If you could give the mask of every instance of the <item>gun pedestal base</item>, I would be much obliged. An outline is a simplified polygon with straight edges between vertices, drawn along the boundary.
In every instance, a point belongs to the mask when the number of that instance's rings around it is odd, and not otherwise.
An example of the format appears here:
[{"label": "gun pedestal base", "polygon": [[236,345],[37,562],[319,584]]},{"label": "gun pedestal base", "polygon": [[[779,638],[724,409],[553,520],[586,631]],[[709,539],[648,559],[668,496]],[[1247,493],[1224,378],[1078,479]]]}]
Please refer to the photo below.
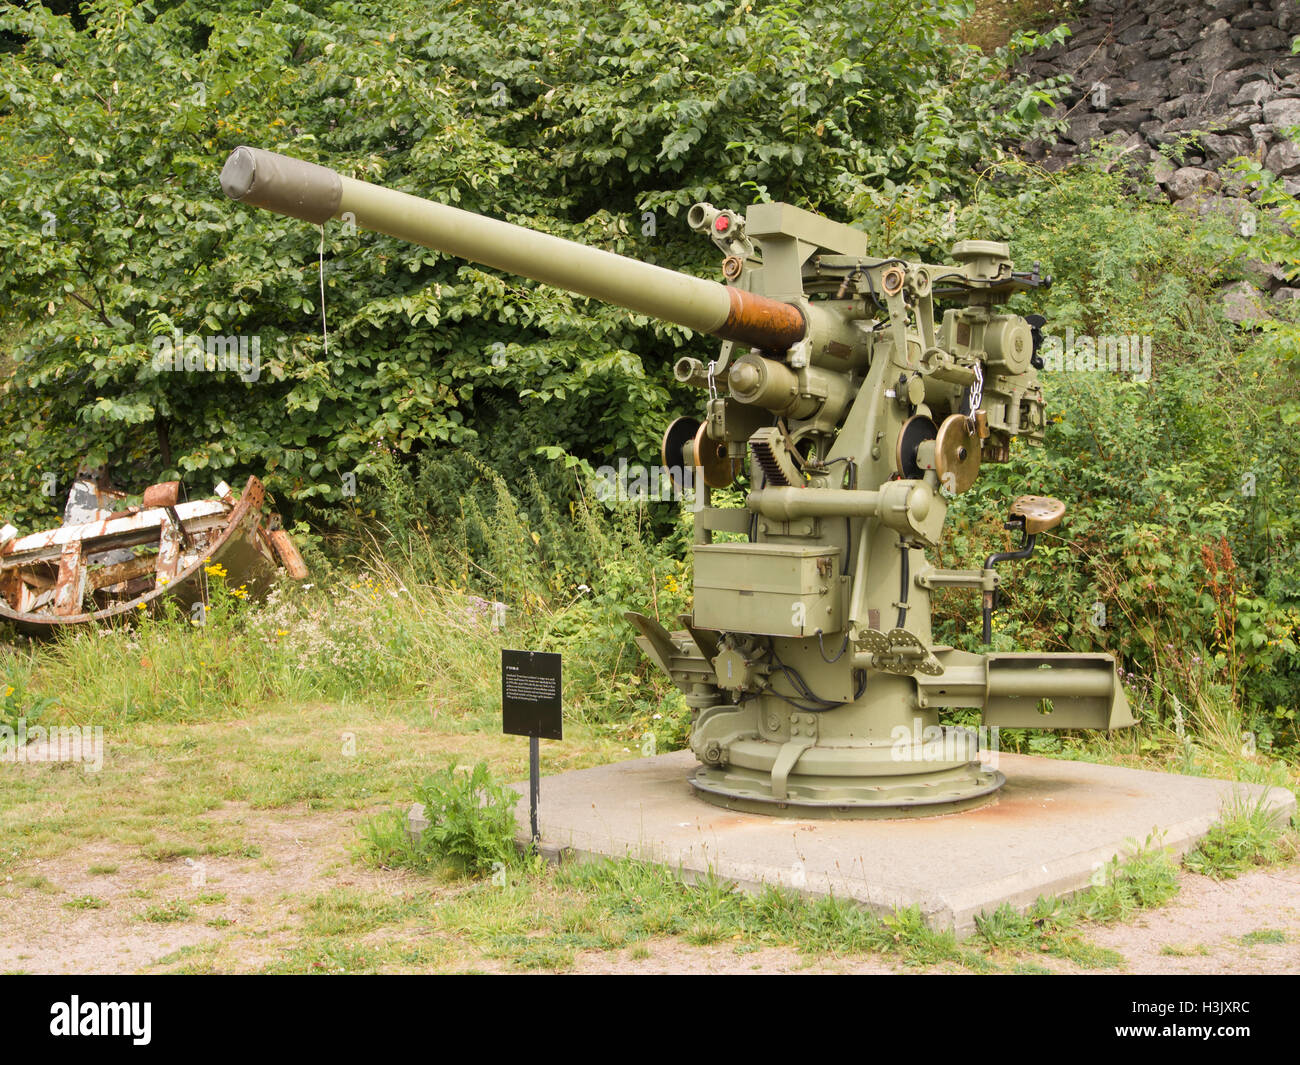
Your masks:
[{"label": "gun pedestal base", "polygon": [[[698,712],[690,744],[702,766],[689,780],[698,798],[733,809],[775,816],[845,819],[934,816],[986,803],[1006,779],[995,767],[982,763],[980,730],[940,724],[936,711],[919,707],[914,677],[872,671],[860,697],[818,714],[793,707],[781,697],[758,695],[735,705],[718,704]],[[811,673],[813,663],[800,660],[797,667]]]},{"label": "gun pedestal base", "polygon": [[750,813],[801,818],[852,819],[881,819],[935,816],[969,809],[989,802],[1005,781],[1005,775],[974,762],[963,766],[907,776],[851,777],[819,777],[791,774],[787,779],[784,799],[773,797],[771,773],[733,766],[697,768],[688,779],[698,798],[724,808]]}]

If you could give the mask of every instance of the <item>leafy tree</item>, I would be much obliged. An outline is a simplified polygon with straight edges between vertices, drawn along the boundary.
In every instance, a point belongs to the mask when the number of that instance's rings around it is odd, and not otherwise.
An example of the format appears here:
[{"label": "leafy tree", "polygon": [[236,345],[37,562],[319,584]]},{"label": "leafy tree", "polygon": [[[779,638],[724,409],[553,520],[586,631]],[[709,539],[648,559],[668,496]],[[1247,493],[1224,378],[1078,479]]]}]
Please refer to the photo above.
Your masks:
[{"label": "leafy tree", "polygon": [[[548,445],[588,460],[653,455],[663,425],[684,402],[669,369],[681,350],[705,355],[712,345],[681,330],[374,235],[311,227],[225,201],[215,180],[227,151],[244,142],[304,157],[358,176],[691,272],[715,272],[713,250],[684,233],[680,209],[703,197],[734,205],[778,196],[849,219],[852,198],[914,186],[934,195],[960,195],[1003,142],[1038,129],[1051,94],[1006,73],[1016,48],[988,57],[953,40],[970,5],[871,0],[823,4],[630,1],[603,7],[561,0],[543,9],[510,0],[368,3],[138,3],[98,0],[80,5],[85,28],[40,6],[0,15],[0,28],[23,46],[0,60],[0,333],[5,417],[0,510],[32,521],[57,505],[39,494],[42,471],[67,479],[81,459],[110,464],[123,484],[181,475],[200,492],[214,479],[265,473],[282,502],[338,500],[349,472],[365,477],[379,457],[468,451],[505,470],[520,470]],[[156,369],[156,347],[177,336],[257,338],[257,375]]]}]

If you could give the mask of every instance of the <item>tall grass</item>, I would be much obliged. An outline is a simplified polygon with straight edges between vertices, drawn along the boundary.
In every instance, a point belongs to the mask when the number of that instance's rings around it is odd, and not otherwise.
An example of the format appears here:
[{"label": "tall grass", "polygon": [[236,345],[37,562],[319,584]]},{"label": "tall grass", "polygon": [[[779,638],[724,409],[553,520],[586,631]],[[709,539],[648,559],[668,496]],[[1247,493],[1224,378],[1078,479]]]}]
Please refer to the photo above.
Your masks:
[{"label": "tall grass", "polygon": [[1184,865],[1191,871],[1220,880],[1231,879],[1255,867],[1267,865],[1294,856],[1296,852],[1296,838],[1267,806],[1262,796],[1254,800],[1239,798],[1224,809],[1222,818],[1184,859]]},{"label": "tall grass", "polygon": [[[687,714],[677,691],[642,659],[623,613],[633,609],[671,620],[687,603],[689,585],[677,543],[654,543],[644,536],[645,507],[609,510],[578,498],[567,515],[558,513],[538,490],[532,515],[489,470],[493,493],[486,501],[468,499],[459,518],[437,536],[416,522],[397,530],[374,525],[349,556],[330,562],[320,559],[306,583],[281,582],[261,603],[248,602],[219,575],[211,576],[212,601],[201,626],[175,609],[125,625],[70,631],[44,644],[20,643],[0,657],[0,692],[12,689],[5,709],[19,715],[24,706],[79,723],[195,719],[242,715],[269,701],[296,702],[435,699],[447,718],[483,719],[499,707],[499,660],[504,646],[563,653],[565,705],[571,721],[631,738],[654,732],[660,750],[683,742]],[[496,602],[505,603],[504,628],[497,624]]]}]

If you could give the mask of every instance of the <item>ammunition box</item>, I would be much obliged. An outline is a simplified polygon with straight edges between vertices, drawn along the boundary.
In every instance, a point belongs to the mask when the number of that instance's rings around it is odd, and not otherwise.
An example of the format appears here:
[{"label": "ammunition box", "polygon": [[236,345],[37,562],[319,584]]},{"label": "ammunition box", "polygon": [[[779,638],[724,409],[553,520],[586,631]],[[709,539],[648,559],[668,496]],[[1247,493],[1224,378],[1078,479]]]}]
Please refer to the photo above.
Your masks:
[{"label": "ammunition box", "polygon": [[790,637],[834,633],[842,630],[847,580],[841,576],[842,553],[822,545],[726,543],[694,546],[695,585],[694,624],[705,629]]}]

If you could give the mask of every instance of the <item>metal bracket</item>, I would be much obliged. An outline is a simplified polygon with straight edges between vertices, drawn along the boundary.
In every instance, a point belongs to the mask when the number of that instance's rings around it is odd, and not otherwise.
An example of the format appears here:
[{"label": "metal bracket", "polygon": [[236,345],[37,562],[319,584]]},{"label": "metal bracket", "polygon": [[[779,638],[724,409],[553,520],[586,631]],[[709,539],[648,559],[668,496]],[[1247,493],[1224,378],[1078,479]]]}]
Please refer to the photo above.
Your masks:
[{"label": "metal bracket", "polygon": [[772,798],[784,801],[788,796],[787,784],[789,773],[805,750],[815,745],[815,738],[791,739],[781,747],[770,771]]}]

